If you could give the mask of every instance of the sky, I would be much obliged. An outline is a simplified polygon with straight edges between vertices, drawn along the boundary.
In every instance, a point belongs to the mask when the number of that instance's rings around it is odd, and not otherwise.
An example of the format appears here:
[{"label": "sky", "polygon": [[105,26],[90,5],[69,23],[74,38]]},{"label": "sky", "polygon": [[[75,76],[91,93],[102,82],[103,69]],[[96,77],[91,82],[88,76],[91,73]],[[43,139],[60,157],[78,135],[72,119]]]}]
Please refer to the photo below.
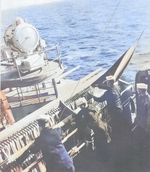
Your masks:
[{"label": "sky", "polygon": [[1,10],[4,10],[12,8],[16,8],[25,6],[34,5],[42,4],[56,1],[62,1],[60,0],[0,0],[1,4]]}]

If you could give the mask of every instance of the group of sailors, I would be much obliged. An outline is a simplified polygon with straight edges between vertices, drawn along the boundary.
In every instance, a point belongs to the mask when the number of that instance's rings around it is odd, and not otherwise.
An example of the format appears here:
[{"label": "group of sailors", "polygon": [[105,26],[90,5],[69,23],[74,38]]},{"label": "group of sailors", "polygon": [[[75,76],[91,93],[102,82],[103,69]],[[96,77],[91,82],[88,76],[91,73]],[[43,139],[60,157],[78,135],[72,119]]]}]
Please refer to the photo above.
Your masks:
[{"label": "group of sailors", "polygon": [[93,87],[97,87],[101,89],[105,89],[106,90],[103,95],[99,97],[95,97],[93,94],[89,93],[91,97],[92,98],[97,102],[102,102],[106,101],[107,103],[107,109],[109,116],[110,114],[110,119],[107,123],[102,120],[101,116],[96,107],[95,107],[90,104],[88,105],[86,100],[83,98],[79,100],[78,100],[77,104],[80,105],[81,111],[78,113],[76,122],[79,129],[80,134],[85,130],[85,126],[93,130],[94,134],[95,156],[95,160],[97,160],[102,163],[106,163],[107,165],[107,170],[112,172],[114,170],[115,172],[119,169],[117,167],[119,162],[119,164],[123,164],[125,161],[126,153],[128,150],[130,142],[127,143],[125,140],[130,140],[130,133],[129,124],[124,120],[123,113],[123,109],[120,97],[120,93],[118,89],[114,84],[114,77],[112,76],[108,76],[107,78],[106,76],[107,84],[108,85],[93,85]]},{"label": "group of sailors", "polygon": [[120,97],[120,93],[117,87],[115,86],[114,81],[115,81],[113,76],[106,77],[107,85],[92,85],[107,90],[101,97],[96,97],[91,94],[90,95],[95,101],[100,102],[107,101],[107,109],[110,116],[110,120],[106,123],[98,116],[100,116],[96,109],[96,107],[92,107],[92,105],[88,105],[84,98],[80,99],[79,103],[81,110],[78,114],[76,121],[79,129],[80,135],[84,131],[86,127],[88,127],[93,130],[94,134],[95,153],[97,158],[95,158],[107,163],[107,171],[113,172],[126,171],[144,171],[150,168],[148,159],[150,158],[150,154],[148,153],[150,148],[150,97],[147,91],[148,85],[139,82],[136,86],[136,103],[137,107],[136,116],[134,123],[126,119],[123,113],[124,109],[122,105]]},{"label": "group of sailors", "polygon": [[[150,130],[150,98],[147,92],[147,85],[143,83],[137,83],[136,93],[137,115],[134,124],[126,121],[123,115],[123,109],[120,97],[120,93],[117,88],[114,84],[114,78],[115,77],[111,76],[106,77],[107,85],[93,85],[93,87],[98,87],[106,90],[101,97],[96,97],[90,93],[89,94],[95,101],[100,102],[107,101],[107,109],[109,114],[111,118],[107,123],[102,120],[101,115],[97,108],[91,104],[88,104],[87,100],[83,97],[78,99],[75,104],[81,109],[75,117],[75,125],[78,129],[78,140],[89,140],[91,137],[91,130],[94,134],[94,146],[93,150],[96,161],[107,164],[107,171],[115,172],[124,171],[130,171],[134,169],[136,165],[133,161],[134,155],[133,154],[136,149],[140,149],[141,144],[144,140],[143,137],[147,137]],[[65,148],[62,142],[62,132],[60,128],[51,128],[46,126],[46,121],[44,117],[38,121],[41,128],[41,132],[40,137],[36,139],[34,147],[31,149],[34,153],[35,150],[42,150],[43,158],[46,163],[47,172],[53,171],[66,172],[75,172],[75,168],[72,161]],[[132,131],[136,133],[133,138]],[[136,159],[139,166],[139,163],[141,161]],[[137,146],[135,150],[134,148],[135,144]],[[142,151],[141,154],[142,157]]]},{"label": "group of sailors", "polygon": [[[136,100],[137,108],[136,117],[133,125],[125,120],[124,121],[122,102],[121,104],[120,93],[114,83],[115,81],[113,76],[106,77],[107,85],[92,85],[95,87],[106,89],[105,93],[100,97],[95,97],[92,93],[88,93],[96,102],[100,102],[107,101],[107,109],[110,116],[110,121],[103,121],[102,117],[100,113],[96,107],[88,103],[85,97],[79,98],[76,102],[77,107],[80,109],[77,115],[75,115],[75,127],[78,128],[78,139],[86,141],[91,139],[91,134],[93,131],[94,144],[93,151],[95,160],[102,163],[107,164],[105,171],[115,172],[126,171],[131,172],[138,170],[133,168],[133,164],[137,166],[141,166],[141,161],[135,157],[135,153],[137,155],[137,151],[142,151],[145,146],[145,142],[150,143],[150,138],[149,134],[150,130],[150,97],[147,91],[147,85],[143,83],[138,83],[136,86]],[[49,117],[48,115],[42,115],[38,122],[40,129],[40,136],[36,139],[34,145],[26,152],[35,153],[41,150],[46,166],[46,172],[75,172],[75,168],[72,160],[68,154],[66,149],[62,141],[63,137],[62,135],[62,131],[60,127],[50,126],[48,125]],[[136,162],[134,164],[132,159],[135,158]],[[132,132],[132,131],[135,132],[134,138]],[[142,157],[142,152],[138,152],[139,153]]]},{"label": "group of sailors", "polygon": [[[106,90],[101,97],[96,97],[92,94],[88,93],[95,101],[100,102],[107,101],[107,109],[109,114],[111,118],[110,121],[106,122],[103,121],[100,113],[96,107],[88,103],[85,97],[80,98],[76,101],[76,105],[81,109],[75,117],[75,127],[78,128],[78,140],[90,140],[91,136],[91,130],[94,134],[94,147],[93,149],[95,160],[102,163],[106,163],[107,165],[106,171],[114,172],[125,171],[130,171],[134,169],[137,164],[134,164],[132,158],[134,157],[133,152],[137,149],[132,149],[136,145],[138,150],[144,140],[143,137],[148,135],[144,134],[150,132],[150,98],[147,92],[147,85],[143,83],[137,83],[136,93],[137,115],[134,124],[126,121],[123,116],[123,109],[118,88],[114,84],[114,78],[115,77],[111,76],[106,77],[107,85],[93,85],[93,87],[98,87]],[[50,128],[47,124],[48,119],[43,116],[43,118],[39,119],[38,122],[41,129],[41,134],[36,140],[34,145],[31,149],[32,153],[41,150],[43,155],[43,159],[46,163],[47,172],[75,172],[75,168],[72,160],[68,154],[66,149],[62,142],[62,133],[61,128]],[[136,133],[134,138],[132,135],[132,130]],[[141,162],[136,159],[137,163]],[[135,139],[133,142],[133,138]],[[134,144],[135,140],[136,144]]]}]

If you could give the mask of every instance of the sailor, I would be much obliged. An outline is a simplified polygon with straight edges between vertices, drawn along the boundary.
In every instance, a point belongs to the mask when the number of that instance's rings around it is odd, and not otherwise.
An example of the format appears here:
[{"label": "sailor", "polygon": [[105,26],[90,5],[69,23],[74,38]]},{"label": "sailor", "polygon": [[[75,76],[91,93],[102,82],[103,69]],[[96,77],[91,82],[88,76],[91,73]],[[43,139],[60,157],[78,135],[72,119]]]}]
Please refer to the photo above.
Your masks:
[{"label": "sailor", "polygon": [[[76,127],[78,128],[78,136],[80,141],[82,140],[86,140],[90,139],[91,135],[91,130],[87,124],[85,120],[85,114],[81,112],[84,112],[89,109],[87,109],[88,105],[86,100],[83,96],[83,98],[79,98],[76,102],[76,105],[79,109],[80,107],[80,110],[75,118]],[[97,112],[93,109],[94,110],[93,113]]]},{"label": "sailor", "polygon": [[76,124],[78,128],[79,132],[81,132],[81,134],[84,130],[84,133],[86,128],[87,130],[87,127],[93,130],[94,134],[94,140],[95,152],[97,157],[96,158],[100,160],[104,161],[108,158],[107,145],[111,140],[108,131],[107,124],[102,121],[99,116],[97,108],[93,106],[92,105],[87,103],[86,99],[84,97],[79,99],[78,100],[76,103],[81,109],[78,113],[77,117],[76,118]]},{"label": "sailor", "polygon": [[150,97],[147,91],[148,86],[146,84],[142,83],[138,83],[137,86],[137,117],[136,121],[138,125],[144,129],[149,130],[150,132]]},{"label": "sailor", "polygon": [[107,101],[107,106],[108,114],[110,115],[111,119],[111,121],[109,125],[112,127],[112,135],[114,132],[115,136],[117,132],[118,134],[119,132],[122,127],[122,125],[120,129],[120,126],[122,122],[122,110],[123,110],[121,102],[120,95],[119,91],[114,84],[114,76],[111,75],[106,77],[107,82],[107,86],[105,85],[98,85],[99,88],[107,89],[106,90],[102,96],[100,97],[96,97],[92,95],[91,95],[94,99],[94,100],[98,102],[102,102]]},{"label": "sailor", "polygon": [[135,126],[132,131],[133,149],[134,160],[135,166],[139,167],[138,171],[149,171],[150,165],[149,166],[150,162],[150,97],[147,91],[147,87],[149,87],[144,83],[137,83],[136,86],[136,100],[137,110],[136,117],[134,122]]},{"label": "sailor", "polygon": [[46,168],[47,172],[75,172],[75,168],[74,167],[73,162],[67,152],[62,142],[62,132],[61,128],[50,128],[48,124],[49,119],[48,115],[41,115],[41,117],[38,121],[40,128],[41,132],[39,137],[35,140],[35,143],[31,150],[32,153],[36,153],[37,151],[41,150],[43,155],[43,160],[44,160],[46,164]]},{"label": "sailor", "polygon": [[104,96],[98,97],[94,97],[93,95],[94,100],[100,102],[107,101],[107,106],[108,110],[110,113],[111,115],[113,110],[114,111],[120,113],[122,112],[122,107],[121,103],[119,90],[118,90],[114,84],[114,76],[111,75],[106,77],[107,82],[107,86],[100,85],[97,87],[101,88],[105,88],[107,91],[102,95]]}]

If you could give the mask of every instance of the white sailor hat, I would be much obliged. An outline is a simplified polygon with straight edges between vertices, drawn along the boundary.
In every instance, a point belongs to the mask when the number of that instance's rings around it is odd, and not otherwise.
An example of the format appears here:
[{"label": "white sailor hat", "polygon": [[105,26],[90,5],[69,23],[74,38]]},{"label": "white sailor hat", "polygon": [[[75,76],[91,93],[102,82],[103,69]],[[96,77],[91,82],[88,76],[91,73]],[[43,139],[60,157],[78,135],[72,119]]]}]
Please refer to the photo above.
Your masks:
[{"label": "white sailor hat", "polygon": [[40,115],[38,119],[42,119],[47,121],[51,120],[50,119],[49,115]]},{"label": "white sailor hat", "polygon": [[147,84],[142,83],[138,83],[136,84],[138,89],[143,89],[147,90],[148,86]]},{"label": "white sailor hat", "polygon": [[83,97],[81,98],[80,98],[76,101],[76,105],[79,106],[83,104],[85,104],[85,107],[87,107],[87,100]]},{"label": "white sailor hat", "polygon": [[112,75],[110,75],[106,77],[106,79],[107,81],[114,80],[114,76]]},{"label": "white sailor hat", "polygon": [[49,122],[50,118],[49,115],[40,115],[37,120],[38,121],[38,125],[43,128],[44,126],[45,128],[48,124],[49,127]]}]

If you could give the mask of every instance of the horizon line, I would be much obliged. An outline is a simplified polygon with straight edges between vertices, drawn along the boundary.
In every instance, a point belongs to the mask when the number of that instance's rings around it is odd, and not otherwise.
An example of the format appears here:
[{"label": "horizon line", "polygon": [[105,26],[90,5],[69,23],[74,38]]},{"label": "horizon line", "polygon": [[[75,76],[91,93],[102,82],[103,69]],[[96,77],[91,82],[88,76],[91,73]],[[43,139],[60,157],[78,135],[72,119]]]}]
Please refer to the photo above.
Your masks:
[{"label": "horizon line", "polygon": [[38,5],[49,3],[54,2],[63,1],[61,0],[24,0],[20,1],[16,0],[9,0],[5,1],[7,0],[2,0],[0,4],[1,8],[2,11],[10,9],[12,9],[24,7]]}]

